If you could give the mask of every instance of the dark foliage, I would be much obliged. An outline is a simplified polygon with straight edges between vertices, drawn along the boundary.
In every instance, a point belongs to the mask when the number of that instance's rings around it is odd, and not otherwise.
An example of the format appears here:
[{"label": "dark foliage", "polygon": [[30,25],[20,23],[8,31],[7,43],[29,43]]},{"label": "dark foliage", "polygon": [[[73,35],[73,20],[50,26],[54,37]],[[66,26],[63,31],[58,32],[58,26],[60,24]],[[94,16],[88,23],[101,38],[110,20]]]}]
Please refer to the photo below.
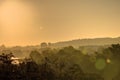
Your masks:
[{"label": "dark foliage", "polygon": [[[27,59],[23,62],[18,65],[16,65],[9,63],[4,63],[6,62],[0,63],[0,80],[104,80],[101,76],[96,73],[86,73],[84,72],[79,64],[75,63],[77,61],[72,59],[76,58],[75,57],[79,56],[83,56],[81,51],[74,49],[71,45],[70,47],[66,47],[62,49],[57,51],[49,50],[43,51],[43,52],[41,55],[40,53],[36,51],[32,51],[30,55],[30,58],[32,59]],[[9,57],[6,61],[10,61]]]}]

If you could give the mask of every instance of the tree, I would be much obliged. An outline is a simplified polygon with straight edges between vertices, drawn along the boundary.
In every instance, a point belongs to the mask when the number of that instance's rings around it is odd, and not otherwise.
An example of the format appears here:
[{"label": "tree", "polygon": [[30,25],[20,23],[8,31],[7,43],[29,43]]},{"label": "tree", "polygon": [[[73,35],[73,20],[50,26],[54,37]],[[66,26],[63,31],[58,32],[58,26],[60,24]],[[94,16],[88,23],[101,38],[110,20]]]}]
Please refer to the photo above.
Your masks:
[{"label": "tree", "polygon": [[39,52],[35,50],[36,51],[31,51],[30,56],[31,59],[38,64],[40,64],[42,60],[42,56]]},{"label": "tree", "polygon": [[119,58],[120,58],[120,44],[112,44],[111,47],[108,48],[112,53],[114,57]]},{"label": "tree", "polygon": [[44,43],[41,43],[41,48],[47,48],[47,46],[48,46],[46,42],[42,42]]}]

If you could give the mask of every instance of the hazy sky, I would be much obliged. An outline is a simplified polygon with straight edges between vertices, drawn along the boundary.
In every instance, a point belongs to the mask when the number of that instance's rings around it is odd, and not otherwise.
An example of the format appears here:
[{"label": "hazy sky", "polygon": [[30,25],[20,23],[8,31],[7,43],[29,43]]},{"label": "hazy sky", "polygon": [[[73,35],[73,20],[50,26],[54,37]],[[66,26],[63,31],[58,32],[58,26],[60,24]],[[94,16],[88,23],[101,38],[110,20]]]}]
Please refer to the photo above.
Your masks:
[{"label": "hazy sky", "polygon": [[8,46],[21,45],[35,45],[45,41],[46,42],[53,42],[83,38],[103,37],[116,37],[120,36],[120,0],[0,0],[0,44],[4,44]]}]

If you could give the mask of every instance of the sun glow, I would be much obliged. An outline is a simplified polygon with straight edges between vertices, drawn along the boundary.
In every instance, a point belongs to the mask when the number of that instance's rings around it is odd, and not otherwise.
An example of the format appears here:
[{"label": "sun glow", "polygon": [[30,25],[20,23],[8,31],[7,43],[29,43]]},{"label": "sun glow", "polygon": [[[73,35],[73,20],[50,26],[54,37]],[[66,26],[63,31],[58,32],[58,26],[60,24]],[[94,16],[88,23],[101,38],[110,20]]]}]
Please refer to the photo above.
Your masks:
[{"label": "sun glow", "polygon": [[21,36],[25,34],[23,33],[28,29],[29,29],[32,22],[33,15],[32,12],[32,8],[29,6],[14,0],[13,1],[9,0],[11,1],[5,1],[0,7],[0,16],[1,28],[3,33],[2,33],[4,37],[9,38],[16,38]]}]

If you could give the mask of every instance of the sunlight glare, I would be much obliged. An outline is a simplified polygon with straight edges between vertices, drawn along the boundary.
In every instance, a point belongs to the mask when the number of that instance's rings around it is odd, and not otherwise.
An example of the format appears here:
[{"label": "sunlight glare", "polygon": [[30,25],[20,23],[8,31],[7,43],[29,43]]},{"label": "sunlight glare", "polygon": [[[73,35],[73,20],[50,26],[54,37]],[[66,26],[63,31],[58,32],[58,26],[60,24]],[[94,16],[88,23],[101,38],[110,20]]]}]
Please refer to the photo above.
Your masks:
[{"label": "sunlight glare", "polygon": [[17,1],[7,1],[3,3],[0,8],[0,20],[2,28],[2,32],[3,31],[5,36],[8,37],[14,37],[24,33],[25,30],[28,29],[30,24],[31,24],[33,16],[32,18],[32,12],[30,6],[23,4]]}]

